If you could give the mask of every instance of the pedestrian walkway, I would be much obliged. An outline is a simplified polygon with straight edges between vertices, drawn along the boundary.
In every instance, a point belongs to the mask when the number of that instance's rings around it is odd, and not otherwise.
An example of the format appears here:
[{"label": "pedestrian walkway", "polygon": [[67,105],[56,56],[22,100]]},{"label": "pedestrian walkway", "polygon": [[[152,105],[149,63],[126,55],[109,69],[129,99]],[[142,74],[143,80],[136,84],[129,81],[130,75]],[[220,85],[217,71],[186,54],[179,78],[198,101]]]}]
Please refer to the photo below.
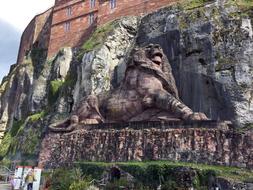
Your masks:
[{"label": "pedestrian walkway", "polygon": [[0,190],[11,190],[11,185],[9,184],[0,184]]}]

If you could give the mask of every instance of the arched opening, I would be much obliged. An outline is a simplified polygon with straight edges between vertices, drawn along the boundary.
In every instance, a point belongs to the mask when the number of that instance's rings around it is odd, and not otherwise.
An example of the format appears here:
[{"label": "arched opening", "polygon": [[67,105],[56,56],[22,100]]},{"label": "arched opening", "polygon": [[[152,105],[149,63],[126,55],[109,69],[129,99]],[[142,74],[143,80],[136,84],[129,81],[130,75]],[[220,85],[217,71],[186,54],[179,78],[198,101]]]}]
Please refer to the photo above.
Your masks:
[{"label": "arched opening", "polygon": [[111,167],[110,176],[111,174],[111,179],[112,181],[117,180],[119,180],[121,177],[121,173],[119,169],[115,167],[113,167],[112,169]]}]

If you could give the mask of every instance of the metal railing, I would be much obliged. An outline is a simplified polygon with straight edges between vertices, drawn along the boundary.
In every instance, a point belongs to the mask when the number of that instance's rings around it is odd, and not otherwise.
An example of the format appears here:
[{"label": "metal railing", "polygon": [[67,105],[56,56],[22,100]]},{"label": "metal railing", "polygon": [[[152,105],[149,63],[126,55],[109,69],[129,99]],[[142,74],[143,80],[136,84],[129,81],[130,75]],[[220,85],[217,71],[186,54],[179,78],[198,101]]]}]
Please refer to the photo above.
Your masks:
[{"label": "metal railing", "polygon": [[0,183],[7,183],[10,178],[11,175],[14,175],[14,171],[11,171],[10,169],[5,166],[0,166]]}]

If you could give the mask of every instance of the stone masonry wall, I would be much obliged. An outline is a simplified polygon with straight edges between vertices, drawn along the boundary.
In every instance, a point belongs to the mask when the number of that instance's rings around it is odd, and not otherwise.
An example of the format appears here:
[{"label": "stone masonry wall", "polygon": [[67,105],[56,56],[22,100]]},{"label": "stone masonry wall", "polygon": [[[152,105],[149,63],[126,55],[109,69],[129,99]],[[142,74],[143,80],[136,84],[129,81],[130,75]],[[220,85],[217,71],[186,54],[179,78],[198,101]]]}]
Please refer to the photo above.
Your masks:
[{"label": "stone masonry wall", "polygon": [[33,19],[28,25],[24,31],[21,37],[20,45],[19,50],[17,61],[17,63],[22,63],[23,61],[24,56],[26,55],[26,51],[30,49],[31,49],[33,42],[34,31],[35,27],[34,28],[35,24],[35,19]]},{"label": "stone masonry wall", "polygon": [[45,138],[43,142],[39,160],[41,166],[48,167],[56,167],[60,165],[69,164],[75,161],[105,161],[109,162],[120,161],[128,161],[135,160],[139,161],[148,160],[167,160],[188,161],[202,163],[225,165],[253,168],[253,133],[242,134],[234,132],[230,130],[220,128],[222,124],[205,124],[199,127],[195,125],[161,125],[151,126],[139,123],[136,126],[126,125],[120,129],[118,125],[113,127],[104,126],[97,128],[94,126],[89,129],[80,129],[71,133],[63,134],[50,133]]},{"label": "stone masonry wall", "polygon": [[30,51],[34,43],[37,41],[40,46],[44,48],[47,48],[49,43],[50,32],[51,22],[51,17],[52,9],[49,9],[43,13],[36,16],[33,19],[28,25],[22,35],[20,44],[18,56],[17,63],[22,63],[25,55],[26,55],[27,51]]}]

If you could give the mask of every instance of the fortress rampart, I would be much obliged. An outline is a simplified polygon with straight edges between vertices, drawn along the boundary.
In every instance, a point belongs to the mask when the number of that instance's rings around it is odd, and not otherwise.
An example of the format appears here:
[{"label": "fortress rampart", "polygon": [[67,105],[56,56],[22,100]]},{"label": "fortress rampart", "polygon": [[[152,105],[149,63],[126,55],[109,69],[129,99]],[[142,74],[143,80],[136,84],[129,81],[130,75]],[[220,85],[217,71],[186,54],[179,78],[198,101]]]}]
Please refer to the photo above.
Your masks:
[{"label": "fortress rampart", "polygon": [[52,10],[51,8],[39,15],[35,16],[32,20],[28,25],[22,35],[19,50],[18,56],[17,63],[22,63],[24,58],[35,44],[36,46],[44,49],[48,49],[50,36],[50,32],[52,16]]},{"label": "fortress rampart", "polygon": [[17,62],[22,63],[24,57],[31,49],[35,43],[41,48],[48,50],[48,59],[54,55],[63,47],[78,47],[90,36],[96,27],[118,18],[122,16],[139,15],[145,14],[166,6],[178,0],[105,0],[101,1],[95,0],[56,0],[54,6],[47,11],[39,15],[35,16],[33,20],[29,24],[23,33],[21,40],[19,53]]}]

